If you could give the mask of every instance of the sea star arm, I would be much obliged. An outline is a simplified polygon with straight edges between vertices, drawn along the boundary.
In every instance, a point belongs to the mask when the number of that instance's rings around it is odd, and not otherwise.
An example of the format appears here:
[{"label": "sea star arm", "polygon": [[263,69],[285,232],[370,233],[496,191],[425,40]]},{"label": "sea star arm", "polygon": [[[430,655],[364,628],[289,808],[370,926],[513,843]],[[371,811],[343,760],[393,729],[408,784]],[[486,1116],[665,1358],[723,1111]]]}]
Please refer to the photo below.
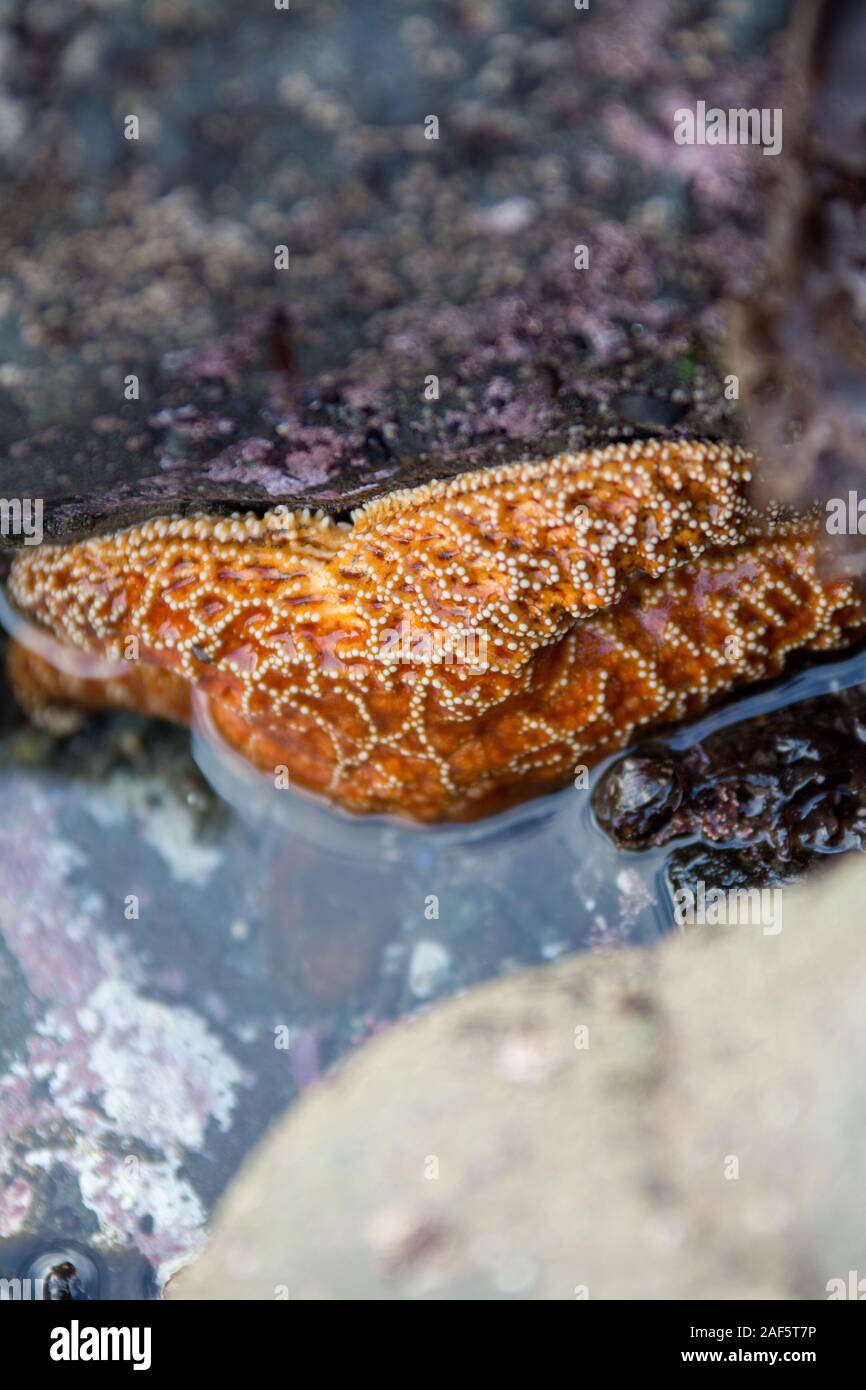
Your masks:
[{"label": "sea star arm", "polygon": [[[472,473],[381,499],[343,525],[277,508],[262,517],[161,519],[113,535],[24,553],[14,566],[10,589],[17,605],[65,642],[115,658],[134,656],[144,670],[156,668],[208,693],[224,735],[262,768],[285,763],[294,779],[356,810],[397,811],[426,820],[477,815],[562,782],[575,763],[588,763],[628,738],[635,727],[698,707],[719,690],[776,672],[790,647],[840,643],[861,621],[849,588],[819,577],[808,523],[758,522],[745,499],[749,457],[721,446],[649,442]],[[138,670],[124,702],[147,708],[147,677]]]}]

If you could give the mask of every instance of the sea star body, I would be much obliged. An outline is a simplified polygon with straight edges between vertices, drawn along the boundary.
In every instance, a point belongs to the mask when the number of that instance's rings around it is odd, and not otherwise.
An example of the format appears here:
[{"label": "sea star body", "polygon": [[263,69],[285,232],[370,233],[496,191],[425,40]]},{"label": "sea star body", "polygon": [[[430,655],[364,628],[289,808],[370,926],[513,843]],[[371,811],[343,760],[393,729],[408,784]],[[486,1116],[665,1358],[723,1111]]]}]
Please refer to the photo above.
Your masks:
[{"label": "sea star body", "polygon": [[649,441],[475,472],[380,498],[343,523],[277,508],[261,516],[168,518],[110,535],[18,553],[9,587],[18,609],[64,643],[118,662],[133,657],[128,676],[103,682],[58,672],[31,654],[13,650],[11,676],[31,709],[68,703],[127,706],[185,720],[192,688],[207,694],[219,732],[255,764],[356,812],[391,813],[426,821],[473,819],[564,784],[575,772],[628,742],[635,730],[699,710],[716,694],[780,672],[788,651],[841,646],[862,631],[865,613],[849,582],[826,578],[817,567],[813,522],[758,518],[744,498],[750,460],[744,451],[711,444]]}]

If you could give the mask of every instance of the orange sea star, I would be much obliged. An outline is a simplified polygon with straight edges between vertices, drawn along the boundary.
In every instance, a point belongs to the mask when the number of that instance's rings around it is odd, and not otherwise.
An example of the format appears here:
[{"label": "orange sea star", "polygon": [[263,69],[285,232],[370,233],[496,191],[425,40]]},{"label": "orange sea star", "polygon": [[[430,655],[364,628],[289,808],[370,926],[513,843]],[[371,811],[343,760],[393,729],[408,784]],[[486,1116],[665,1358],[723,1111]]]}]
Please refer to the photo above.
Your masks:
[{"label": "orange sea star", "polygon": [[586,766],[627,742],[635,729],[702,709],[715,693],[778,673],[793,648],[828,649],[849,642],[864,626],[864,611],[849,582],[825,578],[816,563],[814,522],[757,517],[745,499],[749,454],[719,445],[650,441],[489,469],[392,494],[365,507],[347,524],[278,507],[263,515],[158,519],[111,535],[19,552],[9,582],[17,608],[66,644],[119,661],[131,657],[128,676],[101,682],[59,672],[19,647],[11,655],[12,681],[31,710],[68,703],[122,705],[185,720],[194,686],[211,696],[214,719],[222,735],[261,769],[287,768],[290,780],[356,812],[394,813],[426,821],[475,818],[561,785]]}]

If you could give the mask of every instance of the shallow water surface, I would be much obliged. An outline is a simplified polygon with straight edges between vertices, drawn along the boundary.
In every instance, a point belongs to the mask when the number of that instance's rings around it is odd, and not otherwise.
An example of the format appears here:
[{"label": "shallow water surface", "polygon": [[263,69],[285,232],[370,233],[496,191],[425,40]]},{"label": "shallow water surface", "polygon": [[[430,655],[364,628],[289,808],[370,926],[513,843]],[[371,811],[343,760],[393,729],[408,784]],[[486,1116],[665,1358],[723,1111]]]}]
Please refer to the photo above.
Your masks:
[{"label": "shallow water surface", "polygon": [[[16,1277],[46,1254],[90,1251],[100,1276],[100,1296],[140,1297],[200,1247],[212,1204],[267,1124],[332,1065],[394,1022],[479,982],[571,952],[651,942],[676,926],[666,872],[670,847],[637,853],[617,850],[592,818],[592,794],[610,763],[593,771],[587,783],[472,826],[421,829],[382,821],[358,822],[306,797],[279,791],[214,741],[204,709],[193,734],[122,715],[94,721],[63,742],[32,729],[10,707],[0,748],[2,861],[0,865],[0,1148],[4,1154],[0,1208],[0,1277]],[[683,749],[730,723],[863,681],[865,659],[859,654],[810,668],[672,732],[665,746]],[[140,1259],[131,1277],[118,1252]]]}]

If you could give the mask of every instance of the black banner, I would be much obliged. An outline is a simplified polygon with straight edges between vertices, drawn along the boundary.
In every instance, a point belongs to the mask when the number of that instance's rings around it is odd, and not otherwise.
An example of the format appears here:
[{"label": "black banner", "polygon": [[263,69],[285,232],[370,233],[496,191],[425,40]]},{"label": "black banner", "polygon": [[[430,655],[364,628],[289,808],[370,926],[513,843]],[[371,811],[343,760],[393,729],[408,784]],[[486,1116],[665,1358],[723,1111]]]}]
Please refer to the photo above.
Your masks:
[{"label": "black banner", "polygon": [[[321,1315],[329,1325],[352,1314],[344,1303],[333,1309],[321,1304],[263,1303],[191,1303],[168,1300],[149,1303],[95,1303],[5,1302],[0,1310],[0,1322],[7,1344],[31,1371],[40,1370],[62,1381],[72,1374],[90,1376],[106,1369],[158,1375],[183,1370],[226,1372],[227,1363],[238,1357],[250,1368],[286,1359],[287,1336],[306,1334]],[[849,1364],[861,1345],[866,1327],[860,1308],[838,1306],[839,1302],[734,1303],[586,1302],[571,1310],[565,1324],[583,1363],[603,1366],[611,1371],[742,1366],[782,1367],[803,1366],[826,1373]]]}]

